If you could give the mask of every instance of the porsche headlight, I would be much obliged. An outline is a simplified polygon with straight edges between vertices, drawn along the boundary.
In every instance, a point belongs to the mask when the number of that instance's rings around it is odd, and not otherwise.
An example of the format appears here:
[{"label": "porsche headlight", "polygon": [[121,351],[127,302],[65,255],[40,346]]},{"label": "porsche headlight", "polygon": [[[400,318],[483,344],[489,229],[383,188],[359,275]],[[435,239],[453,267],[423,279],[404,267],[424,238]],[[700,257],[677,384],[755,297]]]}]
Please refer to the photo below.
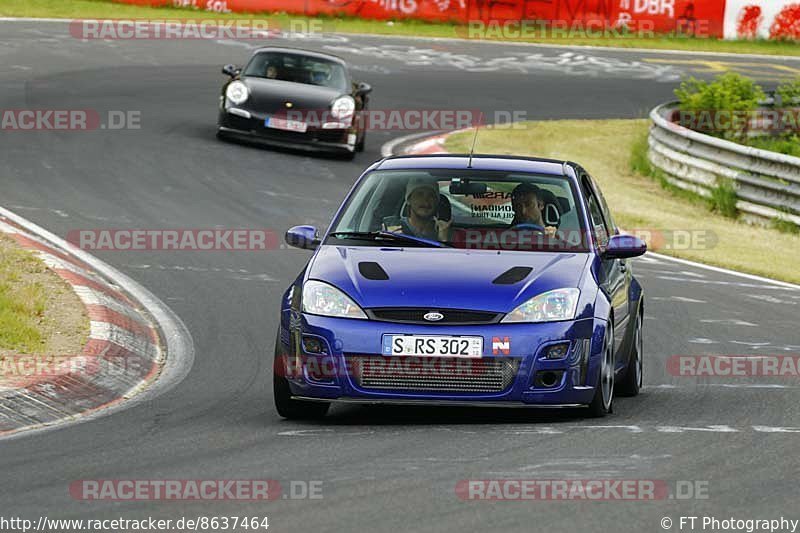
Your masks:
[{"label": "porsche headlight", "polygon": [[302,296],[302,308],[304,312],[316,315],[345,318],[366,319],[368,318],[362,309],[340,290],[328,284],[318,281],[310,280],[303,285]]},{"label": "porsche headlight", "polygon": [[574,319],[576,313],[580,292],[578,288],[564,288],[543,293],[527,301],[508,314],[501,322],[506,323],[531,323],[570,320]]},{"label": "porsche headlight", "polygon": [[246,85],[242,82],[237,80],[228,85],[226,91],[226,98],[236,105],[240,105],[248,99],[249,95],[249,91]]},{"label": "porsche headlight", "polygon": [[334,118],[342,120],[343,119],[352,118],[355,111],[355,100],[350,96],[341,96],[333,102],[331,109],[331,114]]}]

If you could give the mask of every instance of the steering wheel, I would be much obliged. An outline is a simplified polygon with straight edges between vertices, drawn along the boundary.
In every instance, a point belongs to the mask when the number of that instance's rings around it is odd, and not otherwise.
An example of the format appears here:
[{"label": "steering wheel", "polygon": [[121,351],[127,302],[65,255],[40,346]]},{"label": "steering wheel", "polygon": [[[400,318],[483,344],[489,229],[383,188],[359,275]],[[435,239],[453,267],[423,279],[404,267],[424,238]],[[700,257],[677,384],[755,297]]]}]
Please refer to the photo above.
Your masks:
[{"label": "steering wheel", "polygon": [[531,223],[522,223],[516,225],[511,228],[513,230],[531,230],[540,232],[545,233],[545,228],[537,224]]}]

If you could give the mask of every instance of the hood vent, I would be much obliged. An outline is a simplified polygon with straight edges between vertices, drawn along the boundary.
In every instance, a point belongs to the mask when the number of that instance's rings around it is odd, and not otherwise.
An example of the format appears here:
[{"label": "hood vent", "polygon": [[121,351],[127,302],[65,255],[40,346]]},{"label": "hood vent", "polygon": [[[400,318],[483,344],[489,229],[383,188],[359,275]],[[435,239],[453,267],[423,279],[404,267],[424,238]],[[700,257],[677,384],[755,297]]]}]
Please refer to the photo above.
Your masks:
[{"label": "hood vent", "polygon": [[360,262],[358,266],[359,271],[364,278],[371,280],[377,280],[384,281],[389,279],[389,277],[385,270],[376,262]]},{"label": "hood vent", "polygon": [[493,280],[492,284],[503,285],[512,285],[520,282],[526,278],[534,269],[530,267],[513,267],[508,270]]}]

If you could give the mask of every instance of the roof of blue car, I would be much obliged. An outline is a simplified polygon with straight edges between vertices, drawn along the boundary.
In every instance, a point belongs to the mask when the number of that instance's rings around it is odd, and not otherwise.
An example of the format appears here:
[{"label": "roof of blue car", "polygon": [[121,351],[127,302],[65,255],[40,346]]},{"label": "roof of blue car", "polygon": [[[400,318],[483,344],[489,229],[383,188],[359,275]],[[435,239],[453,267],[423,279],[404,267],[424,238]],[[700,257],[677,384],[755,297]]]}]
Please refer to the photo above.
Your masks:
[{"label": "roof of blue car", "polygon": [[[515,156],[489,155],[474,155],[472,161],[471,168],[475,170],[495,170],[565,176],[565,161]],[[395,156],[383,160],[377,168],[383,170],[422,169],[468,169],[469,155],[458,155],[448,154],[444,155]]]}]

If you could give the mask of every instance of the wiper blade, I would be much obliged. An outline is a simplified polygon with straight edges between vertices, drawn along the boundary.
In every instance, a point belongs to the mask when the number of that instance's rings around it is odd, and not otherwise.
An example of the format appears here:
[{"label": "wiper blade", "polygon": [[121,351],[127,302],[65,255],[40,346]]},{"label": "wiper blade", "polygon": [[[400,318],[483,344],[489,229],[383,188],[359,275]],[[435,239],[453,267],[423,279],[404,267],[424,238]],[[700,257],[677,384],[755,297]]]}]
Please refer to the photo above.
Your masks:
[{"label": "wiper blade", "polygon": [[329,235],[338,238],[359,238],[376,240],[381,239],[405,242],[411,242],[436,247],[450,246],[441,242],[404,234],[387,231],[359,232],[353,231],[351,232],[334,232]]}]

